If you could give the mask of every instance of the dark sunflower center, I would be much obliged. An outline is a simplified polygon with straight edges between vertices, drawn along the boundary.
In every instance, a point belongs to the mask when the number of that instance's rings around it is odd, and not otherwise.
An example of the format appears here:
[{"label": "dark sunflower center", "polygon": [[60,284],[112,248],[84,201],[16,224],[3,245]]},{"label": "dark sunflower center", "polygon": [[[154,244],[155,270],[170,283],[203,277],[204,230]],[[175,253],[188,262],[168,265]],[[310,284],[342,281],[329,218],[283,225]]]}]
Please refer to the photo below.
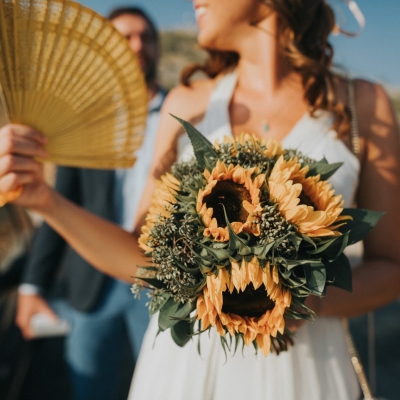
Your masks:
[{"label": "dark sunflower center", "polygon": [[304,191],[302,191],[299,197],[300,199],[300,204],[303,204],[308,206],[312,206],[316,211],[317,209],[315,205],[314,205],[309,196],[304,193]]},{"label": "dark sunflower center", "polygon": [[208,208],[213,208],[213,218],[216,218],[219,227],[227,227],[224,212],[224,207],[226,212],[229,222],[240,222],[244,223],[247,219],[249,213],[243,208],[242,204],[244,200],[251,202],[251,196],[247,189],[242,185],[231,180],[226,180],[222,181],[218,181],[210,194],[204,197],[204,202]]},{"label": "dark sunflower center", "polygon": [[223,292],[223,301],[222,312],[235,314],[244,317],[261,317],[266,311],[274,308],[275,304],[268,296],[264,285],[262,285],[256,290],[251,282],[243,292],[238,292],[235,288],[232,294],[228,291]]}]

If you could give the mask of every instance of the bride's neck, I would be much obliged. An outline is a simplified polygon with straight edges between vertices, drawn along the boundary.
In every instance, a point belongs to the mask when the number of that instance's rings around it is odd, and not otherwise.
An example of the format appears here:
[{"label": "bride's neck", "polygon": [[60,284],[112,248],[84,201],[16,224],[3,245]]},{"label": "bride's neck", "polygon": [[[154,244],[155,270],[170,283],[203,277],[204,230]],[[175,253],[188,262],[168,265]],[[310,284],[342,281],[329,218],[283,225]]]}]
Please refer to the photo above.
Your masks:
[{"label": "bride's neck", "polygon": [[277,32],[277,23],[276,18],[271,18],[266,19],[256,26],[249,37],[241,43],[239,50],[238,75],[238,86],[242,86],[257,91],[263,92],[266,97],[273,97],[282,86],[284,82],[298,80],[297,75],[290,69],[289,64],[280,51]]}]

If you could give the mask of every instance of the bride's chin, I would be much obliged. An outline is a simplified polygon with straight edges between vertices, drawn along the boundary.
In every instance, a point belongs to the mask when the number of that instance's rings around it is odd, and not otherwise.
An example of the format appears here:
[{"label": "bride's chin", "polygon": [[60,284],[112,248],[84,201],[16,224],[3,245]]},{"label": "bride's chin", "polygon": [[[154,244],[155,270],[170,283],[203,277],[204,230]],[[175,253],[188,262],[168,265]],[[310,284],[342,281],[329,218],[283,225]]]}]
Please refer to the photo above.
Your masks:
[{"label": "bride's chin", "polygon": [[209,48],[212,43],[212,42],[209,37],[210,36],[206,34],[201,31],[199,31],[197,38],[197,42],[200,47],[203,48]]},{"label": "bride's chin", "polygon": [[232,46],[229,46],[229,43],[221,43],[221,40],[219,40],[213,35],[208,35],[204,33],[200,32],[199,31],[197,38],[197,42],[200,48],[209,50],[220,51],[232,51]]}]

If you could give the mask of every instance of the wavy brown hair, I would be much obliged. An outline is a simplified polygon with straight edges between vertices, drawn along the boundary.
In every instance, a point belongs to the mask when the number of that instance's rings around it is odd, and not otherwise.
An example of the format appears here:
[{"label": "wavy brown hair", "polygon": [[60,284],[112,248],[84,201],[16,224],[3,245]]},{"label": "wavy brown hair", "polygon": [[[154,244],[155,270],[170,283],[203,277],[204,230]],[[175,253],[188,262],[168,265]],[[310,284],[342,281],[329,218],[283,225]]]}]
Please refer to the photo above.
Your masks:
[{"label": "wavy brown hair", "polygon": [[[304,97],[310,107],[310,114],[314,115],[315,111],[320,109],[332,111],[334,116],[333,128],[341,135],[349,131],[350,121],[350,110],[338,98],[334,76],[331,70],[333,54],[333,48],[327,39],[335,24],[335,18],[332,10],[325,0],[258,0],[277,12],[279,20],[278,31],[281,49],[293,70],[300,74],[304,90]],[[186,86],[190,85],[190,80],[194,73],[201,71],[212,79],[222,72],[229,70],[237,65],[239,58],[237,53],[212,50],[207,50],[209,57],[203,64],[190,65],[183,70],[180,81]]]}]

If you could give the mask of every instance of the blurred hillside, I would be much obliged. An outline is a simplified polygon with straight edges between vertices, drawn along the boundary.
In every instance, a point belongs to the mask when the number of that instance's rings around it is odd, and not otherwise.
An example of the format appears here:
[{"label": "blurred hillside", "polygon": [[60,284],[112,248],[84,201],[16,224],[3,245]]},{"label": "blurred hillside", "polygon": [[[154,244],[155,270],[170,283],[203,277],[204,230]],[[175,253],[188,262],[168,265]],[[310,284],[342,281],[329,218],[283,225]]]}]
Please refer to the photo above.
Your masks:
[{"label": "blurred hillside", "polygon": [[[179,30],[181,31],[168,31],[162,32],[160,36],[161,44],[161,57],[159,69],[159,75],[160,81],[164,87],[170,89],[178,83],[180,74],[182,68],[191,63],[198,63],[203,61],[206,57],[206,53],[198,48],[196,42],[196,33],[192,31]],[[394,107],[400,123],[400,88],[385,87],[393,100]],[[4,124],[5,120],[3,110],[0,103],[0,126]]]},{"label": "blurred hillside", "polygon": [[161,33],[160,37],[161,41],[161,56],[159,68],[159,80],[163,86],[170,89],[178,84],[181,70],[186,66],[192,63],[201,63],[206,57],[206,53],[198,48],[196,38],[196,32],[192,31],[166,31]]}]

